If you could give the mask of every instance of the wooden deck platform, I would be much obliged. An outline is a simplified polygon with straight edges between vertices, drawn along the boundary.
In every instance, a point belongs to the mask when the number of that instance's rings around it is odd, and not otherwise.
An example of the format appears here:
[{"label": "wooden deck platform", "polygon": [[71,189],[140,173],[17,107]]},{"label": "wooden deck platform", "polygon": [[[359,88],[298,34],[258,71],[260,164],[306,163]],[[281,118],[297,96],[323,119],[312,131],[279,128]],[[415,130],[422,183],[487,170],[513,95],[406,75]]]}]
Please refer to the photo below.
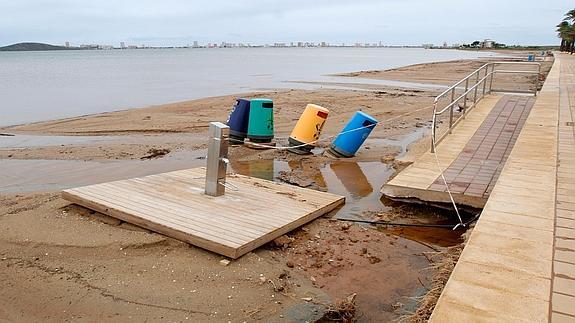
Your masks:
[{"label": "wooden deck platform", "polygon": [[213,197],[204,194],[205,168],[196,168],[131,179],[105,183],[65,190],[62,194],[64,199],[93,210],[232,258],[236,258],[334,209],[344,202],[344,197],[240,175],[228,175],[227,181],[238,188],[237,190],[227,189],[225,196]]}]

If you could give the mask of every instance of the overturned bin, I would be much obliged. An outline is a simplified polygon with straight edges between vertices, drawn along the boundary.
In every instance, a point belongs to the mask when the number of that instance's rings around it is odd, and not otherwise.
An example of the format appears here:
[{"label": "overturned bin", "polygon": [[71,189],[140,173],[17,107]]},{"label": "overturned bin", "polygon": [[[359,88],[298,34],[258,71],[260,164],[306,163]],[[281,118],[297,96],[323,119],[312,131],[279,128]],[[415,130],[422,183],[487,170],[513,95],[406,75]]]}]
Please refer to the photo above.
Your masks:
[{"label": "overturned bin", "polygon": [[250,100],[242,98],[237,99],[232,111],[229,116],[227,124],[230,128],[229,133],[230,142],[242,144],[247,136],[249,120],[250,106]]},{"label": "overturned bin", "polygon": [[333,142],[330,147],[330,152],[337,157],[353,157],[369,135],[378,122],[376,119],[361,111],[357,111]]},{"label": "overturned bin", "polygon": [[329,110],[318,105],[312,104],[308,104],[299,119],[288,140],[290,148],[287,150],[299,154],[308,154],[316,145],[316,143],[319,139],[324,125],[329,113]]}]

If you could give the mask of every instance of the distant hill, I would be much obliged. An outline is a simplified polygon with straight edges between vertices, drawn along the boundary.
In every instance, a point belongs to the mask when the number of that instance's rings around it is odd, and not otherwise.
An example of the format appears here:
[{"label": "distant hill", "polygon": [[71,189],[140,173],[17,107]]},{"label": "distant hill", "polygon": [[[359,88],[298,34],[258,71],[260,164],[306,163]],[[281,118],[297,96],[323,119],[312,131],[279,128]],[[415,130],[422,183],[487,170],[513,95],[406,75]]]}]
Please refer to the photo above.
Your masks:
[{"label": "distant hill", "polygon": [[41,43],[27,42],[19,43],[3,47],[0,47],[0,51],[38,51],[61,50],[67,50],[80,49],[76,47],[70,47],[58,46],[47,44]]}]

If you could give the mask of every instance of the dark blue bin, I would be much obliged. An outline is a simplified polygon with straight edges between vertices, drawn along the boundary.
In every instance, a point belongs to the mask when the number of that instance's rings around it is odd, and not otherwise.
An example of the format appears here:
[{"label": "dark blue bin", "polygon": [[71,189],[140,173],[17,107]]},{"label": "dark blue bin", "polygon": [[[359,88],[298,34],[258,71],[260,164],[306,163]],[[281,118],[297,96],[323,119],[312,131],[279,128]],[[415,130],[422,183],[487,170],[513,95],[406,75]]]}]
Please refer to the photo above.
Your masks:
[{"label": "dark blue bin", "polygon": [[353,157],[369,135],[378,122],[376,119],[360,111],[359,111],[354,114],[352,118],[333,142],[330,147],[330,151],[335,155],[341,157]]},{"label": "dark blue bin", "polygon": [[241,98],[237,99],[232,111],[229,116],[227,124],[230,128],[229,136],[231,142],[242,143],[247,136],[249,122],[250,108],[250,100]]}]

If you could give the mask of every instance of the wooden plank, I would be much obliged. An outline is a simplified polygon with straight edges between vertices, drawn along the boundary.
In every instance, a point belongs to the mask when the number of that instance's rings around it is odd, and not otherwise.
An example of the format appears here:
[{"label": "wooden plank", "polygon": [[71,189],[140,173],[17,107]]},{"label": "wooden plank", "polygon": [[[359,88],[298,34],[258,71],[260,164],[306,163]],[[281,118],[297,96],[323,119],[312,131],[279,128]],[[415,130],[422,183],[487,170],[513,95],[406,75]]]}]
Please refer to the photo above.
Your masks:
[{"label": "wooden plank", "polygon": [[331,194],[239,175],[231,175],[227,178],[229,182],[238,187],[238,191],[228,190],[224,196],[218,197],[206,196],[203,192],[205,169],[197,168],[99,184],[66,190],[61,195],[69,201],[122,220],[221,254],[232,258],[236,258],[322,215],[334,209],[344,202],[344,197]]},{"label": "wooden plank", "polygon": [[341,201],[333,201],[333,202],[304,216],[297,220],[287,224],[283,227],[279,228],[272,232],[268,233],[268,234],[250,242],[236,250],[236,258],[270,241],[279,237],[284,234],[289,232],[333,210],[341,204]]},{"label": "wooden plank", "polygon": [[[112,200],[110,196],[102,198],[96,194],[92,194],[88,191],[84,190],[81,192],[77,192],[71,193],[78,197],[90,201],[96,204],[104,206],[104,212],[94,209],[95,210],[108,215],[107,208],[112,209],[124,213],[136,216],[153,221],[166,226],[170,226],[185,233],[194,234],[220,242],[218,243],[233,245],[240,245],[244,242],[226,234],[228,232],[223,231],[219,232],[210,232],[209,228],[204,228],[204,231],[200,231],[195,228],[185,224],[183,222],[156,216],[157,212],[150,211],[144,208],[139,208],[131,203],[131,199],[126,199],[122,205],[118,205],[116,201]],[[127,222],[131,221],[123,220]]]},{"label": "wooden plank", "polygon": [[63,198],[71,202],[110,216],[142,227],[191,244],[210,250],[231,258],[235,258],[235,248],[212,240],[203,238],[180,231],[172,227],[163,225],[158,223],[146,220],[123,211],[117,210],[104,204],[100,204],[92,201],[86,198],[79,197],[71,193],[65,191],[61,193]]},{"label": "wooden plank", "polygon": [[[129,194],[130,192],[135,193],[139,193],[146,196],[152,196],[156,195],[158,196],[157,200],[161,201],[162,209],[171,210],[183,214],[195,210],[193,201],[184,201],[180,199],[175,199],[169,194],[161,194],[161,192],[155,191],[154,192],[153,187],[145,187],[146,183],[144,181],[138,185],[132,185],[126,188],[122,187],[120,183],[115,184],[112,188],[122,193]],[[234,213],[234,210],[219,209],[218,212],[218,218],[224,218],[228,223],[236,225],[248,226],[252,223],[257,224],[257,222],[245,221],[241,221],[242,217],[234,216],[230,213]],[[214,217],[207,214],[203,215],[201,214],[197,214],[198,220],[204,219],[209,222],[213,222]],[[273,228],[282,223],[277,223],[274,221],[269,221],[273,223],[273,225],[266,226],[262,225],[266,228]],[[217,223],[211,223],[216,226],[217,226]],[[221,214],[226,211],[229,211],[227,213]],[[146,203],[145,199],[143,203]]]}]

